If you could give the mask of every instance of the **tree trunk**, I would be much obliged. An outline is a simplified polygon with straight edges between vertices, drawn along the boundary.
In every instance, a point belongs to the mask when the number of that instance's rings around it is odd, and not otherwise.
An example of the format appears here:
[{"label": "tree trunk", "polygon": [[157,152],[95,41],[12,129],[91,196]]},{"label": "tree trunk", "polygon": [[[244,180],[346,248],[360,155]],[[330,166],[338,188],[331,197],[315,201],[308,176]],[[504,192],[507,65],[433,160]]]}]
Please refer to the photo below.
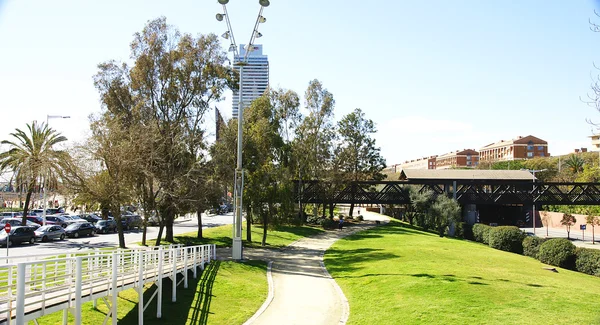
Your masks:
[{"label": "tree trunk", "polygon": [[263,234],[262,239],[261,246],[266,246],[267,232],[269,217],[270,211],[271,209],[269,204],[269,212],[267,213],[262,212],[263,218],[262,222],[263,224]]},{"label": "tree trunk", "polygon": [[352,218],[353,216],[354,206],[354,202],[352,202],[350,208],[349,213],[349,217]]},{"label": "tree trunk", "polygon": [[146,242],[147,228],[147,221],[144,221],[143,225],[142,242],[142,246],[146,246]]},{"label": "tree trunk", "polygon": [[165,241],[172,243],[174,242],[173,226],[174,224],[174,215],[167,217],[165,224],[166,230]]},{"label": "tree trunk", "polygon": [[335,205],[332,201],[329,205],[329,212],[330,218],[333,218],[334,216],[334,207]]},{"label": "tree trunk", "polygon": [[29,211],[29,205],[33,190],[34,189],[30,188],[27,193],[24,208],[23,210],[22,225],[25,226],[27,222],[27,216]]},{"label": "tree trunk", "polygon": [[155,244],[155,246],[160,246],[163,232],[164,227],[164,223],[161,219],[159,227],[159,232],[158,232]]},{"label": "tree trunk", "polygon": [[113,207],[113,211],[117,211],[115,213],[115,219],[117,226],[119,243],[119,247],[122,248],[126,248],[123,230],[123,226],[121,221],[120,206],[116,206],[118,207],[115,209]]},{"label": "tree trunk", "polygon": [[202,214],[201,209],[198,209],[197,213],[198,223],[197,238],[201,239],[203,238],[202,223]]}]

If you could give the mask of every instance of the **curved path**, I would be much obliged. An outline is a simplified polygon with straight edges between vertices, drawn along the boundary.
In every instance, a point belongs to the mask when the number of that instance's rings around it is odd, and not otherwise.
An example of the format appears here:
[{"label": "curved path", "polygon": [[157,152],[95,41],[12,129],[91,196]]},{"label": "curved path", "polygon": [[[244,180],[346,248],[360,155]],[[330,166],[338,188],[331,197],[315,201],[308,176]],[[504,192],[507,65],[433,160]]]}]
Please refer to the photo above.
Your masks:
[{"label": "curved path", "polygon": [[328,231],[317,236],[300,239],[282,250],[248,249],[244,252],[246,258],[272,261],[269,274],[272,278],[269,297],[261,309],[250,319],[245,324],[250,325],[309,324],[314,325],[345,324],[349,314],[349,306],[341,290],[325,269],[323,262],[323,254],[335,241],[358,231],[370,228],[376,225],[375,220],[387,222],[389,218],[375,213],[362,212],[366,220],[362,223],[342,230]]}]

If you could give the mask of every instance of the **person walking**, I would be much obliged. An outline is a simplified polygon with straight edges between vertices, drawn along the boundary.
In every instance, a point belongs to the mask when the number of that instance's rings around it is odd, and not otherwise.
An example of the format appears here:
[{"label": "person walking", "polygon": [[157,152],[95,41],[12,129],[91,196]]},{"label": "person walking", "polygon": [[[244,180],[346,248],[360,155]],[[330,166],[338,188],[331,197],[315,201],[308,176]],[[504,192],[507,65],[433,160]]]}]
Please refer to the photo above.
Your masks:
[{"label": "person walking", "polygon": [[340,216],[339,218],[339,222],[338,229],[342,230],[343,226],[343,221],[344,223],[343,217]]}]

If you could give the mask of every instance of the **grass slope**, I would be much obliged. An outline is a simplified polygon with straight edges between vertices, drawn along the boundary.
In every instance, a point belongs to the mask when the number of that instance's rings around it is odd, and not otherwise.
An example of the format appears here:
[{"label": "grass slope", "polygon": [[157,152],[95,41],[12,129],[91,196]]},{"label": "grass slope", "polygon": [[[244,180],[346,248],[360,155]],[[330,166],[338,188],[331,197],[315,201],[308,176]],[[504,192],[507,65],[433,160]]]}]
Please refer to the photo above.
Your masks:
[{"label": "grass slope", "polygon": [[[265,262],[255,261],[241,263],[216,261],[206,266],[205,270],[195,279],[189,277],[188,289],[184,289],[181,284],[177,289],[177,302],[171,302],[171,283],[167,280],[163,280],[163,295],[162,318],[156,319],[156,299],[151,302],[144,314],[144,324],[169,325],[198,324],[241,324],[251,317],[266,299],[268,288],[266,280],[266,266]],[[118,306],[118,324],[123,325],[129,325],[138,324],[138,296],[134,290],[130,289],[119,293]],[[83,305],[83,324],[95,325],[102,323],[108,309],[104,302],[98,301],[98,309],[94,309],[91,302]],[[62,324],[62,311],[37,319],[40,325]],[[145,305],[157,287],[152,286],[147,288],[144,294]],[[69,324],[74,322],[73,316],[69,313]]]},{"label": "grass slope", "polygon": [[335,243],[325,255],[325,266],[341,287],[350,303],[350,313],[349,324],[600,324],[600,278],[562,269],[555,273],[542,269],[545,265],[534,259],[493,249],[477,243],[446,238],[412,229],[401,223],[393,221],[389,225],[353,235]]},{"label": "grass slope", "polygon": [[[180,243],[190,245],[215,244],[219,247],[231,247],[232,243],[232,225],[226,225],[212,228],[204,229],[202,239],[197,239],[197,232],[192,232],[174,236],[175,243]],[[284,247],[301,238],[306,237],[313,236],[323,232],[323,229],[309,226],[280,226],[273,230],[268,230],[266,247],[279,248]],[[263,227],[259,225],[253,225],[251,229],[253,242],[246,242],[246,229],[243,230],[242,238],[245,247],[261,247]],[[154,245],[155,239],[146,241],[150,245]],[[162,243],[168,244],[166,241]]]}]

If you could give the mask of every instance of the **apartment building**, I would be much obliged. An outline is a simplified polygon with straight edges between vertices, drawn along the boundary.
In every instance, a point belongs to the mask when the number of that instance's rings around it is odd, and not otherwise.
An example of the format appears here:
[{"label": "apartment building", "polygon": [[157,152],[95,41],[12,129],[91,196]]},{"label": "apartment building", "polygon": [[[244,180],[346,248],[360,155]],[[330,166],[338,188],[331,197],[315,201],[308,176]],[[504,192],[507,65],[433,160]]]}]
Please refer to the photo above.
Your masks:
[{"label": "apartment building", "polygon": [[511,140],[504,140],[484,146],[479,151],[479,160],[482,162],[489,162],[504,161],[528,159],[536,157],[547,157],[551,155],[548,152],[548,144],[546,141],[530,135],[524,137],[520,136]]},{"label": "apartment building", "polygon": [[430,156],[428,157],[424,157],[413,160],[403,162],[405,163],[400,164],[400,170],[409,169],[436,169],[436,162],[437,156]]},{"label": "apartment building", "polygon": [[436,165],[436,169],[463,168],[472,168],[476,167],[479,163],[479,154],[476,150],[470,149],[463,149],[448,153],[437,157]]}]

